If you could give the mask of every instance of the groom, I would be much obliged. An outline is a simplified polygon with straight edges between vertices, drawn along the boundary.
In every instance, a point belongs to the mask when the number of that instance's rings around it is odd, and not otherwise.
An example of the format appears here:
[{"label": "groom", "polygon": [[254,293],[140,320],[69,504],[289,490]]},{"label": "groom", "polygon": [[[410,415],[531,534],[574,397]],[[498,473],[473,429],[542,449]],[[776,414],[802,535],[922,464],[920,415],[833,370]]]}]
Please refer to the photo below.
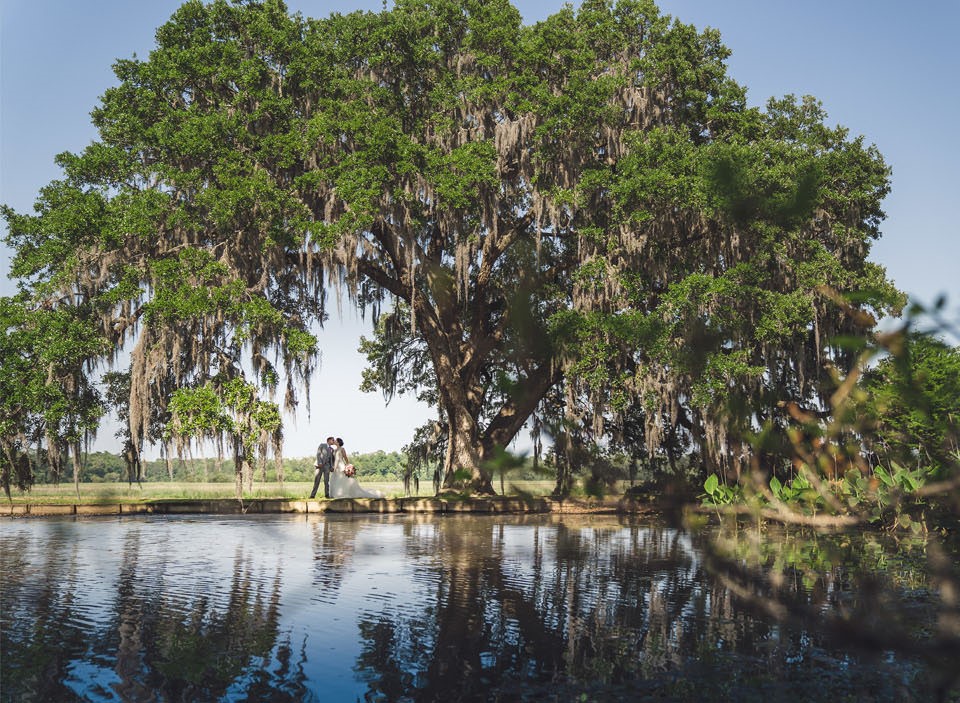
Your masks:
[{"label": "groom", "polygon": [[321,478],[323,479],[324,491],[324,498],[330,498],[329,482],[330,474],[334,464],[334,451],[333,446],[335,443],[335,437],[328,437],[326,443],[320,444],[317,450],[315,468],[315,478],[312,491],[310,495],[310,499],[314,499],[318,490]]}]

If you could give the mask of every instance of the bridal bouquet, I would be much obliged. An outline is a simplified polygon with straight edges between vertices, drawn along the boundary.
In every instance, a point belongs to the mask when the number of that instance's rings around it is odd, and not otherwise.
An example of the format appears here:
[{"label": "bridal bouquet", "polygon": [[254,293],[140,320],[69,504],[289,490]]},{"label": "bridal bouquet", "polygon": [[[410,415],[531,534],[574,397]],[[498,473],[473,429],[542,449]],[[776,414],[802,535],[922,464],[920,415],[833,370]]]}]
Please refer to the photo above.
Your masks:
[{"label": "bridal bouquet", "polygon": [[353,464],[347,464],[344,469],[344,475],[348,477],[353,477],[356,472],[355,468]]}]

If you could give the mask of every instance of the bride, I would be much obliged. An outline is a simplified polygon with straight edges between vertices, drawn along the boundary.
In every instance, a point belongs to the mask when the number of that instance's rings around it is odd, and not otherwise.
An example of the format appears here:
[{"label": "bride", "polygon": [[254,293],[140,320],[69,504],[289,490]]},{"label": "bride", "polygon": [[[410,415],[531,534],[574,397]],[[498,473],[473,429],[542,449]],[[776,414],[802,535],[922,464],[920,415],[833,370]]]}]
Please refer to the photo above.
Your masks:
[{"label": "bride", "polygon": [[363,489],[353,475],[354,470],[353,465],[349,464],[347,454],[344,448],[344,441],[340,438],[336,438],[337,446],[334,456],[334,469],[330,479],[331,498],[383,498],[382,492]]}]

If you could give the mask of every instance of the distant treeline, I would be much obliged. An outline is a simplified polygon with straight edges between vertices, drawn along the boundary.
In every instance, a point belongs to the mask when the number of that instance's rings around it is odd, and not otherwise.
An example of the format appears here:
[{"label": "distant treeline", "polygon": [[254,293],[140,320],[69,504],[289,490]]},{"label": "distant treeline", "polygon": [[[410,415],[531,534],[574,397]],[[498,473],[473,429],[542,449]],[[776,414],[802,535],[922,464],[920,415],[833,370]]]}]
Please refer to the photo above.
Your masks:
[{"label": "distant treeline", "polygon": [[[152,481],[221,482],[234,482],[235,476],[233,460],[226,459],[219,461],[215,458],[173,458],[143,461],[143,480]],[[370,481],[393,481],[402,479],[407,460],[406,455],[399,452],[385,452],[379,450],[371,453],[351,455],[351,460],[358,469],[358,475]],[[81,482],[119,482],[128,480],[122,455],[101,451],[85,455],[80,476]],[[283,481],[312,481],[314,457],[283,458]],[[268,461],[266,468],[266,481],[277,481],[276,469],[273,461]],[[54,476],[38,476],[38,482],[54,482]],[[255,480],[261,480],[261,470],[257,466],[254,471]],[[61,480],[69,481],[73,476],[62,476]]]},{"label": "distant treeline", "polygon": [[[234,482],[235,476],[233,460],[210,458],[174,458],[143,461],[143,481],[208,482]],[[409,457],[403,452],[377,450],[373,452],[351,454],[350,459],[357,469],[358,477],[369,482],[381,482],[402,481]],[[81,483],[127,482],[126,467],[122,455],[102,451],[84,454],[80,476]],[[283,458],[283,481],[313,481],[314,457]],[[530,460],[510,473],[511,478],[529,480],[543,477]],[[39,467],[37,478],[38,483],[52,483],[57,481],[44,461]],[[265,481],[277,481],[277,474],[274,462],[268,461],[265,470]],[[432,481],[429,470],[420,469],[419,481]],[[262,470],[258,466],[254,470],[254,480],[262,480]],[[72,481],[71,475],[60,476],[60,481]]]}]

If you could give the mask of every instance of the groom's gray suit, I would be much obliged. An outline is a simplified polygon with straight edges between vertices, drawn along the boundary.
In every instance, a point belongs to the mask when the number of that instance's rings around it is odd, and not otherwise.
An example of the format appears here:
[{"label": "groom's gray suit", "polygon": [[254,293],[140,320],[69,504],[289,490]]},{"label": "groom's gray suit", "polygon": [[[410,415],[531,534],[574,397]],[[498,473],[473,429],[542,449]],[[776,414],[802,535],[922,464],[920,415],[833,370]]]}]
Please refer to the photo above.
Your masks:
[{"label": "groom's gray suit", "polygon": [[334,453],[332,448],[328,443],[324,442],[317,448],[315,478],[312,491],[310,495],[310,499],[315,498],[322,477],[324,489],[324,497],[329,498],[330,494],[329,484],[330,474],[333,468],[334,462]]}]

